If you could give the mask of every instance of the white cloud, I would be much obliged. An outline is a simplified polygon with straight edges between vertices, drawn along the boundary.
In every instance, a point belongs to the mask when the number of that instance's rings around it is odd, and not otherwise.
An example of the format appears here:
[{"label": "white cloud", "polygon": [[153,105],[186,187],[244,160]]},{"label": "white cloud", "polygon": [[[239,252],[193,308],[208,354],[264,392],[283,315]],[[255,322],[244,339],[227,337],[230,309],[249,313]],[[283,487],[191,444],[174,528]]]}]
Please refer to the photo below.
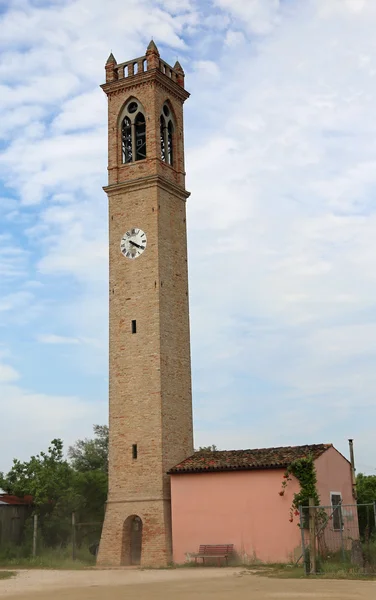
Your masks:
[{"label": "white cloud", "polygon": [[45,113],[42,107],[38,106],[22,106],[18,107],[11,106],[6,109],[5,107],[2,111],[2,118],[0,124],[0,138],[8,139],[15,131],[20,129],[29,125],[30,121],[38,120],[42,118]]},{"label": "white cloud", "polygon": [[2,441],[3,448],[0,465],[3,470],[8,470],[14,457],[26,461],[30,456],[47,448],[51,440],[55,438],[62,438],[66,449],[79,438],[92,436],[92,423],[103,423],[106,419],[106,404],[89,403],[78,397],[51,395],[32,392],[15,385],[5,384],[0,380],[0,412],[7,417],[0,420],[0,437]]},{"label": "white cloud", "polygon": [[282,2],[279,0],[248,0],[245,2],[242,0],[215,0],[216,5],[228,11],[235,16],[243,20],[247,25],[250,31],[259,35],[269,33],[273,27],[277,22],[278,13]]},{"label": "white cloud", "polygon": [[15,369],[8,365],[2,364],[0,364],[0,384],[2,383],[6,383],[14,381],[18,379],[19,375]]},{"label": "white cloud", "polygon": [[[41,344],[69,345],[69,355],[85,357],[88,369],[106,374],[107,288],[107,200],[100,187],[106,183],[106,98],[98,87],[104,80],[104,63],[111,49],[119,61],[143,54],[151,35],[163,51],[163,59],[178,54],[187,74],[186,84],[192,95],[185,107],[188,204],[193,375],[197,440],[201,443],[217,443],[219,447],[333,441],[340,447],[344,437],[361,437],[374,417],[376,290],[375,216],[376,154],[374,115],[376,50],[373,44],[376,6],[372,0],[306,0],[299,2],[217,0],[204,7],[192,2],[128,0],[126,11],[121,0],[111,0],[111,8],[98,0],[52,3],[37,7],[26,0],[17,0],[1,15],[0,106],[5,117],[0,128],[5,143],[0,159],[0,179],[16,199],[0,198],[12,235],[0,240],[0,273],[21,280],[20,288],[1,288],[0,323],[14,337],[14,323],[29,323],[51,302],[50,322],[24,333]],[[82,428],[91,427],[96,410],[81,398],[59,394],[45,394],[43,378],[33,390],[10,389],[19,409],[8,422],[10,432],[31,402],[37,402],[36,418],[46,411],[45,438],[58,429],[64,435],[83,437]],[[367,446],[359,443],[359,456],[366,464]],[[24,451],[35,446],[30,429]],[[62,405],[68,405],[71,416],[62,415]],[[14,242],[21,239],[27,250]],[[18,226],[20,238],[12,234]]]},{"label": "white cloud", "polygon": [[196,72],[200,73],[204,76],[208,76],[212,78],[218,79],[220,72],[218,65],[213,61],[209,60],[201,61],[197,61],[193,64],[193,68]]},{"label": "white cloud", "polygon": [[75,131],[88,128],[93,129],[97,129],[99,125],[106,126],[106,99],[104,93],[99,89],[79,95],[69,100],[61,106],[61,111],[51,126],[58,132],[64,132]]},{"label": "white cloud", "polygon": [[8,278],[14,279],[22,276],[26,274],[27,254],[20,246],[16,245],[14,240],[10,237],[9,239],[6,238],[2,240],[0,235],[0,275],[3,279]]},{"label": "white cloud", "polygon": [[34,298],[33,294],[29,292],[24,291],[20,291],[2,297],[0,304],[0,312],[6,312],[15,310],[19,310],[23,308],[28,305]]},{"label": "white cloud", "polygon": [[[376,231],[374,191],[376,182],[374,165],[375,151],[371,100],[375,92],[374,74],[366,57],[375,56],[369,24],[375,9],[367,2],[358,22],[338,21],[338,14],[321,16],[305,10],[309,3],[294,11],[294,20],[281,21],[270,36],[258,42],[256,56],[231,57],[232,70],[226,69],[226,85],[212,91],[217,101],[210,105],[211,119],[218,124],[216,134],[188,153],[190,252],[193,357],[196,368],[196,400],[197,430],[199,442],[250,446],[322,439],[340,442],[341,434],[351,436],[352,429],[361,436],[358,420],[374,417],[374,392],[376,265],[374,242]],[[234,433],[239,413],[247,424],[240,440]],[[328,431],[324,421],[334,412],[341,415]],[[210,389],[218,371],[228,373],[220,385]],[[325,418],[310,416],[310,405],[315,405]],[[292,426],[285,425],[285,414],[293,414]],[[220,414],[229,431],[220,428]],[[204,361],[207,371],[197,368]],[[215,422],[207,429],[206,419]],[[290,409],[299,400],[299,409]],[[257,411],[257,426],[252,425]]]},{"label": "white cloud", "polygon": [[227,30],[225,38],[225,45],[229,46],[230,47],[235,47],[245,41],[245,37],[242,31]]},{"label": "white cloud", "polygon": [[[98,186],[100,182],[98,176],[103,164],[103,148],[105,137],[105,132],[104,128],[91,133],[62,134],[53,138],[44,135],[43,131],[34,132],[30,141],[34,151],[24,155],[24,161],[19,161],[18,157],[22,153],[25,140],[19,137],[9,146],[0,159],[0,167],[12,174],[12,178],[17,177],[17,185],[23,204],[30,205],[38,203],[45,199],[47,195],[58,188],[61,193],[69,193],[73,190],[81,190],[89,194],[95,180]],[[10,182],[10,178],[5,180]]]}]

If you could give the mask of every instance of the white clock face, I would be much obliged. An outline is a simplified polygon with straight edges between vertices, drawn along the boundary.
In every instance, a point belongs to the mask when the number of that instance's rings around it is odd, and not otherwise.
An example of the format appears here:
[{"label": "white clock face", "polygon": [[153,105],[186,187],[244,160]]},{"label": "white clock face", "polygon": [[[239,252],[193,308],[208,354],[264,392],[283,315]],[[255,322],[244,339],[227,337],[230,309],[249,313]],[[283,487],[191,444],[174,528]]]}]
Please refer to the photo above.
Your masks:
[{"label": "white clock face", "polygon": [[146,235],[141,229],[137,228],[132,228],[123,235],[120,246],[122,254],[127,258],[134,259],[141,255],[144,251],[146,247],[147,241]]}]

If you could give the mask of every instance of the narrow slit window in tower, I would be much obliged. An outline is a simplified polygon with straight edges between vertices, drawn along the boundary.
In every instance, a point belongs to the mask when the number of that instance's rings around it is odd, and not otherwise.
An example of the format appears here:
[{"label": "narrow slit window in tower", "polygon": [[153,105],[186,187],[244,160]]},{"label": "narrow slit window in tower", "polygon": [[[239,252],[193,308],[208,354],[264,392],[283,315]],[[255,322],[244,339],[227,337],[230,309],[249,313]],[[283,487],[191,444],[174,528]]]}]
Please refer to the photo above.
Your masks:
[{"label": "narrow slit window in tower", "polygon": [[137,455],[138,453],[137,448],[137,444],[133,444],[132,447],[132,457],[133,459],[137,459]]},{"label": "narrow slit window in tower", "polygon": [[135,128],[136,150],[136,158],[135,156],[136,161],[146,159],[146,124],[144,115],[140,112],[137,116],[135,122]]},{"label": "narrow slit window in tower", "polygon": [[131,327],[132,334],[136,334],[137,330],[136,320],[132,320]]}]

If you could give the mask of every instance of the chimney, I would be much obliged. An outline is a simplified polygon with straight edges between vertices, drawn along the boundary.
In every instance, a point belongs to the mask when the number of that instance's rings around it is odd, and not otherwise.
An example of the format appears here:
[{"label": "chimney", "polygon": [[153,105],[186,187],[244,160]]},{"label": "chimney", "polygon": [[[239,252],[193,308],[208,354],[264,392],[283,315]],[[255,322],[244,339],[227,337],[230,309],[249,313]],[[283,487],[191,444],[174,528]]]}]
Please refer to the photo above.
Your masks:
[{"label": "chimney", "polygon": [[352,485],[352,489],[353,497],[356,501],[357,496],[356,489],[356,480],[355,471],[356,473],[355,466],[354,454],[353,443],[353,439],[348,439],[349,443],[350,459],[351,465]]}]

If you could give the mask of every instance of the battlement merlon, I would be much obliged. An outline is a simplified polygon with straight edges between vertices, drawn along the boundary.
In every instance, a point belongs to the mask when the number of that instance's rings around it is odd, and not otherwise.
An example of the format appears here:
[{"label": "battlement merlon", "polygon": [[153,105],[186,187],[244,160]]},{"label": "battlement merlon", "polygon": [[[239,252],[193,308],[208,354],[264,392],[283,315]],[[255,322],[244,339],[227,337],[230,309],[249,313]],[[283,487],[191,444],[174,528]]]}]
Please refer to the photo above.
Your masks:
[{"label": "battlement merlon", "polygon": [[[129,61],[118,64],[112,53],[110,55],[105,65],[106,75],[106,84],[101,86],[106,93],[109,88],[107,84],[112,84],[121,82],[134,83],[151,71],[160,73],[179,86],[184,89],[184,79],[185,75],[183,69],[177,60],[173,68],[160,58],[159,52],[153,40],[149,44],[145,55],[141,57],[133,59]],[[187,97],[189,95],[186,91]]]}]

